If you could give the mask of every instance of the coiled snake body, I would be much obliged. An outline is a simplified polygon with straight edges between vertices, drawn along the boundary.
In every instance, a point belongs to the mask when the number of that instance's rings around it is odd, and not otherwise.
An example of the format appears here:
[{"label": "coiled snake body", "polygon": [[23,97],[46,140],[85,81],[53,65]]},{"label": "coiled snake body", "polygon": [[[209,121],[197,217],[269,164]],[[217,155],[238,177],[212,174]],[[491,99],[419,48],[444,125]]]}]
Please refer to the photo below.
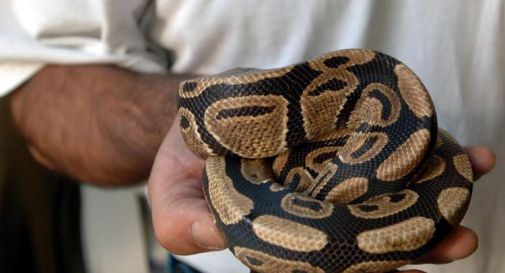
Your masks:
[{"label": "coiled snake body", "polygon": [[206,161],[204,180],[204,192],[210,208],[220,229],[224,232],[232,252],[253,271],[297,273],[307,272],[385,272],[414,261],[441,241],[462,219],[470,200],[473,176],[468,158],[457,142],[437,126],[433,104],[424,86],[411,70],[394,58],[372,50],[351,49],[332,52],[299,64],[273,70],[240,69],[184,82],[179,91],[179,111],[183,136],[189,147]]}]

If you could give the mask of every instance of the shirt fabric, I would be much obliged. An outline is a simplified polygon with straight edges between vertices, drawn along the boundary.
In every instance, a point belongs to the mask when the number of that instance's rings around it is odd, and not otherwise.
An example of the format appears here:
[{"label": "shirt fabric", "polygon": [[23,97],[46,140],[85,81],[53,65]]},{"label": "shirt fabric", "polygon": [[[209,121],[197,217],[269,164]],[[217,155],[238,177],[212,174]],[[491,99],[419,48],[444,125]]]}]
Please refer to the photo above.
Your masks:
[{"label": "shirt fabric", "polygon": [[[500,139],[504,132],[505,111],[502,106],[505,101],[505,5],[501,0],[445,0],[329,1],[279,0],[275,1],[191,0],[157,0],[153,1],[111,0],[106,1],[92,0],[80,1],[4,0],[0,5],[0,94],[9,92],[48,63],[78,64],[89,63],[111,63],[137,71],[148,72],[172,71],[211,74],[237,67],[273,68],[299,62],[329,51],[346,48],[370,48],[392,55],[406,64],[422,79],[434,101],[440,126],[448,131],[463,144],[488,145],[495,151],[499,159],[505,155],[505,146]],[[447,265],[421,267],[432,272],[505,272],[505,236],[501,233],[505,222],[505,187],[501,180],[505,173],[499,161],[495,170],[476,184],[470,208],[463,223],[474,229],[479,236],[479,250],[469,258]],[[201,254],[185,259],[204,272],[245,272],[245,268],[235,269],[226,268],[233,259],[227,254]],[[223,262],[212,255],[228,255]],[[209,266],[205,259],[216,264]]]}]

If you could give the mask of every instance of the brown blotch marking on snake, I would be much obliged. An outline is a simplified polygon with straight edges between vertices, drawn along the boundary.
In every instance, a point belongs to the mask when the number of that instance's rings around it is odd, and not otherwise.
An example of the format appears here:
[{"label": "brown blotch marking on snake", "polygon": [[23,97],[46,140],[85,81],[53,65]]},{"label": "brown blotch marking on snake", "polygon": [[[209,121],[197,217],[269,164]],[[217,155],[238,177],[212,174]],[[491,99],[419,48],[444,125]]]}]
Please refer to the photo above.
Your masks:
[{"label": "brown blotch marking on snake", "polygon": [[329,162],[313,181],[309,188],[306,191],[310,196],[315,197],[324,189],[327,184],[331,182],[338,169],[338,166],[330,162]]},{"label": "brown blotch marking on snake", "polygon": [[179,92],[179,97],[184,98],[198,97],[203,91],[206,88],[211,85],[204,84],[199,82],[200,79],[193,79],[182,82],[180,85]]},{"label": "brown blotch marking on snake", "polygon": [[238,192],[235,188],[231,179],[227,176],[225,168],[226,163],[224,157],[209,157],[206,162],[206,168],[208,179],[208,183],[210,203],[214,208],[222,222],[227,225],[237,223],[246,215],[248,215],[253,208],[254,204],[252,200]]},{"label": "brown blotch marking on snake", "polygon": [[466,154],[461,154],[453,157],[453,163],[456,169],[460,175],[470,182],[473,182],[473,174],[471,164]]},{"label": "brown blotch marking on snake", "polygon": [[302,252],[317,251],[322,249],[327,245],[328,241],[327,234],[320,230],[292,221],[271,215],[261,215],[255,219],[252,223],[253,230],[256,236],[262,240],[271,244],[279,246],[290,250]]},{"label": "brown blotch marking on snake", "polygon": [[[242,157],[252,158],[269,157],[278,154],[286,149],[286,135],[288,130],[287,123],[288,101],[281,96],[271,95],[261,96],[256,94],[255,96],[237,97],[215,102],[206,110],[204,120],[208,130],[219,142],[223,146],[234,153]],[[235,105],[241,105],[241,107],[267,107],[269,111],[259,113],[251,113],[247,117],[245,113],[225,117],[219,113],[232,109],[238,110]]]},{"label": "brown blotch marking on snake", "polygon": [[352,265],[343,271],[342,273],[381,273],[390,271],[395,269],[401,266],[411,263],[411,260],[392,260],[390,261],[367,261]]},{"label": "brown blotch marking on snake", "polygon": [[374,132],[372,133],[356,133],[351,135],[344,146],[340,149],[340,159],[345,163],[352,164],[357,163],[361,163],[372,159],[382,151],[385,146],[388,142],[388,137],[385,133],[379,132]]},{"label": "brown blotch marking on snake", "polygon": [[198,127],[196,123],[196,120],[192,112],[185,108],[181,107],[178,111],[181,118],[181,133],[185,142],[192,150],[196,155],[202,158],[206,158],[210,155],[215,155],[215,153],[210,149],[206,143],[202,141],[200,134],[198,132]]},{"label": "brown blotch marking on snake", "polygon": [[[234,85],[252,83],[256,82],[260,80],[272,78],[281,77],[289,72],[293,69],[293,66],[289,66],[282,68],[278,69],[264,70],[255,70],[251,73],[239,73],[236,75],[227,75],[226,72],[221,75],[217,75],[199,78],[186,81],[182,82],[179,91],[179,96],[182,98],[191,98],[196,97],[200,95],[208,88],[212,86],[221,84]],[[241,69],[237,69],[238,71]]]},{"label": "brown blotch marking on snake", "polygon": [[374,51],[365,49],[346,49],[348,50],[343,50],[327,53],[321,56],[315,58],[309,61],[310,65],[315,69],[320,71],[330,69],[343,69],[348,68],[352,66],[364,64],[369,62],[375,58],[376,54]]},{"label": "brown blotch marking on snake", "polygon": [[416,116],[420,118],[423,117],[431,117],[434,112],[434,107],[429,95],[423,84],[421,82],[417,77],[409,68],[402,64],[397,64],[394,70],[397,76],[398,80],[398,86],[403,98],[409,107]]},{"label": "brown blotch marking on snake", "polygon": [[423,174],[416,183],[420,183],[431,180],[443,174],[444,171],[446,167],[446,163],[444,159],[437,155],[434,155],[427,160],[425,169],[424,170]]},{"label": "brown blotch marking on snake", "polygon": [[433,237],[435,230],[435,223],[432,219],[418,216],[381,228],[365,231],[357,235],[357,244],[360,249],[367,253],[382,254],[397,251],[410,251],[418,249],[426,244]]},{"label": "brown blotch marking on snake", "polygon": [[342,139],[343,138],[348,137],[354,133],[354,129],[352,128],[340,128],[337,130],[331,131],[317,139],[316,141],[321,142],[327,142],[334,141],[338,139]]},{"label": "brown blotch marking on snake", "polygon": [[331,215],[333,210],[333,206],[331,203],[318,200],[309,197],[298,193],[288,193],[281,201],[281,206],[283,210],[291,214],[302,217],[314,219],[318,219],[325,218]]},{"label": "brown blotch marking on snake", "polygon": [[453,187],[442,190],[437,199],[437,203],[439,210],[442,215],[450,224],[455,225],[459,223],[462,220],[470,199],[470,192],[468,189],[460,187]]},{"label": "brown blotch marking on snake", "polygon": [[276,157],[272,165],[272,169],[275,176],[278,177],[283,170],[285,168],[288,161],[291,150],[289,149],[277,156]]},{"label": "brown blotch marking on snake", "polygon": [[357,77],[346,69],[351,66],[368,62],[372,60],[375,56],[374,51],[362,50],[346,50],[338,52],[330,53],[309,61],[309,65],[314,69],[322,73],[306,87],[300,100],[304,122],[304,126],[307,139],[313,139],[334,130],[337,123],[338,115],[342,109],[346,101],[346,97],[355,90],[359,82]]},{"label": "brown blotch marking on snake", "polygon": [[420,129],[414,133],[390,155],[387,159],[382,162],[376,172],[378,178],[384,181],[395,181],[405,176],[413,170],[423,158],[429,146],[430,136],[429,130],[425,129]]},{"label": "brown blotch marking on snake", "polygon": [[274,179],[274,177],[271,169],[267,163],[265,159],[251,159],[241,158],[241,175],[245,178],[250,182],[254,184],[260,184],[270,180]]},{"label": "brown blotch marking on snake", "polygon": [[292,184],[297,180],[298,184],[295,190],[301,192],[301,191],[305,191],[307,189],[313,184],[314,180],[308,171],[303,167],[296,167],[292,169],[291,169],[287,175],[285,181],[284,186],[288,186]]},{"label": "brown blotch marking on snake", "polygon": [[242,247],[234,247],[233,250],[238,259],[240,260],[247,266],[253,270],[259,272],[293,273],[295,272],[314,273],[325,273],[321,268],[313,266],[308,263],[294,260],[290,260],[277,257],[270,255],[260,251],[248,248]]},{"label": "brown blotch marking on snake", "polygon": [[[338,151],[339,151],[340,147],[336,146],[337,147],[325,147],[319,148],[309,152],[305,158],[305,166],[312,169],[318,173],[325,171],[327,167],[331,162],[332,158],[336,156]],[[321,160],[322,157],[326,160]]]},{"label": "brown blotch marking on snake", "polygon": [[416,203],[419,197],[417,193],[409,189],[405,189],[395,193],[389,193],[373,197],[359,204],[353,204],[347,206],[350,211],[354,216],[367,219],[376,219],[389,216],[398,213],[407,209]]},{"label": "brown blotch marking on snake", "polygon": [[[347,124],[348,127],[355,128],[364,123],[386,127],[397,121],[400,115],[401,108],[401,104],[399,99],[395,92],[392,89],[385,85],[380,83],[370,83],[363,91],[361,97],[351,115]],[[379,92],[389,103],[389,105],[385,105],[377,98],[371,96],[375,92]],[[384,118],[385,113],[388,113],[385,119]]]},{"label": "brown blotch marking on snake", "polygon": [[333,188],[329,192],[325,198],[325,200],[334,203],[343,204],[347,204],[359,197],[368,191],[368,184],[369,182],[367,178],[363,177],[353,177],[343,181]]},{"label": "brown blotch marking on snake", "polygon": [[[355,90],[358,84],[358,80],[355,75],[347,71],[342,70],[335,72],[325,71],[309,84],[304,91],[300,101],[304,123],[304,127],[307,139],[314,139],[326,133],[336,129],[338,115],[343,107],[347,96]],[[334,79],[338,79],[338,80],[346,83],[344,88],[339,90],[328,90],[317,95],[309,95],[316,89],[325,83]]]}]

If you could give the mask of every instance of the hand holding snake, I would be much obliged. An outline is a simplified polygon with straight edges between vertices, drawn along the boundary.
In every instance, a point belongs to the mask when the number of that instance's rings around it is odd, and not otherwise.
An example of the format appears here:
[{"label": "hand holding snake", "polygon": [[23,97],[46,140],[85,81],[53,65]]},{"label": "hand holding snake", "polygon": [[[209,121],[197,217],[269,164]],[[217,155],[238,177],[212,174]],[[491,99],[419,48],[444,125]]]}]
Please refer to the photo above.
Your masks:
[{"label": "hand holding snake", "polygon": [[[234,252],[247,264],[258,271],[313,272],[363,271],[373,267],[374,271],[387,270],[418,257],[436,244],[450,228],[459,221],[467,204],[470,186],[463,184],[434,186],[437,178],[447,176],[447,165],[451,164],[461,180],[471,180],[470,166],[463,152],[450,144],[452,140],[443,133],[435,143],[436,128],[430,120],[434,115],[429,100],[413,101],[417,95],[404,100],[400,95],[409,95],[410,90],[405,90],[405,83],[418,80],[410,75],[408,69],[390,57],[370,51],[347,51],[333,53],[300,65],[267,72],[249,71],[230,76],[219,76],[207,81],[191,81],[183,87],[181,105],[192,96],[197,97],[212,91],[213,86],[242,85],[238,93],[204,98],[204,110],[210,111],[215,104],[225,101],[210,114],[218,123],[228,121],[240,127],[240,119],[257,127],[247,134],[264,131],[270,134],[267,123],[277,122],[272,128],[277,131],[284,120],[287,130],[280,130],[284,134],[281,139],[276,135],[252,137],[264,140],[256,145],[259,150],[245,151],[244,157],[256,157],[255,153],[282,153],[276,159],[248,160],[227,156],[207,165],[208,184],[213,183],[211,176],[218,175],[221,182],[231,177],[231,184],[217,190],[207,185],[206,192],[221,228],[228,231],[227,236]],[[415,164],[398,162],[398,150],[411,151],[410,145],[420,145],[421,155],[415,156],[409,161],[428,162],[423,168]],[[230,146],[227,139],[214,130],[210,135],[219,141],[221,148],[206,140],[207,145],[195,148],[197,152],[221,153],[223,146]],[[185,107],[181,107],[183,134],[197,123]],[[436,213],[427,207],[422,195],[424,189],[433,194],[438,206]],[[467,193],[457,192],[456,205],[443,191],[455,188],[468,189]],[[291,93],[284,97],[288,103],[276,99],[279,86],[286,84]],[[284,148],[299,145],[300,136],[306,143],[298,153]],[[409,126],[402,134],[388,129],[402,123]],[[293,110],[300,112],[304,124],[294,124],[289,120],[296,120]],[[340,104],[325,113],[325,107],[314,109],[327,102]],[[272,173],[277,177],[285,176],[284,186],[274,183]],[[402,184],[405,177],[407,189],[391,189],[390,184]],[[396,73],[378,77],[372,74],[381,69]],[[276,118],[254,124],[254,118],[266,118],[273,113]],[[287,109],[294,103],[289,99],[302,101],[302,107]],[[265,161],[273,161],[274,172],[265,169]],[[263,93],[248,95],[245,85]],[[253,198],[255,187],[261,187],[263,192]],[[212,129],[213,125],[204,120],[205,130]],[[433,146],[437,159],[429,161]],[[365,167],[364,162],[376,162],[374,167]],[[241,136],[247,147],[255,146]],[[292,84],[297,77],[306,83]],[[314,119],[323,121],[322,125],[313,125]],[[224,206],[217,201],[216,196],[225,200]],[[253,200],[253,205],[242,202],[248,198]],[[428,169],[428,174],[418,174],[421,169]],[[405,164],[396,171],[394,164]],[[225,205],[230,201],[236,203],[229,208]],[[359,171],[373,174],[368,178]],[[305,194],[293,193],[294,189],[300,190]],[[418,178],[416,182],[408,182],[413,177]],[[440,204],[450,206],[445,211]],[[231,154],[244,153],[239,149]],[[236,133],[232,125],[228,130]],[[386,68],[376,67],[386,63]],[[265,143],[271,147],[260,147]],[[223,78],[231,81],[222,83]],[[408,120],[408,114],[415,119]],[[307,167],[300,164],[309,162]],[[238,131],[248,131],[243,127]]]}]

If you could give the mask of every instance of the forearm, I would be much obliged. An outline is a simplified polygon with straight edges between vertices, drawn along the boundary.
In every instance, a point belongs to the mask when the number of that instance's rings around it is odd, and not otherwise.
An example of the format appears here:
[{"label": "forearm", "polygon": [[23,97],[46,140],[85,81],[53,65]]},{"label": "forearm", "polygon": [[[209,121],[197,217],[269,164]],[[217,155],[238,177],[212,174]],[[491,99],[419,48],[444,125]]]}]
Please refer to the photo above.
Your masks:
[{"label": "forearm", "polygon": [[156,152],[176,113],[176,100],[178,84],[185,76],[165,75],[145,75],[131,72],[112,66],[96,65],[86,66],[48,66],[11,95],[11,109],[15,122],[33,150],[42,155],[47,162],[58,170],[82,181],[103,185],[124,184],[139,181],[147,177]]}]

